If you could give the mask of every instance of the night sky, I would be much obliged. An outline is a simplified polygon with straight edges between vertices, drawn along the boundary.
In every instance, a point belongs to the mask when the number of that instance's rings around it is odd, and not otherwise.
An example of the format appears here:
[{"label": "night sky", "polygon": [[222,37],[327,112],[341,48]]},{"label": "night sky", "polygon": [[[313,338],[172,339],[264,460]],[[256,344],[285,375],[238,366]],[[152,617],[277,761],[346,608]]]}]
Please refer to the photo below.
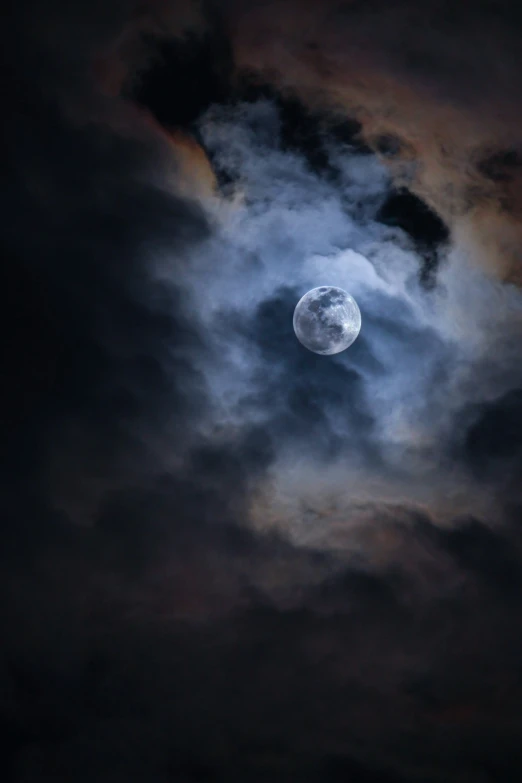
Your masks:
[{"label": "night sky", "polygon": [[[509,783],[522,779],[522,12],[516,2],[479,0],[74,0],[10,0],[4,19],[0,75],[2,102],[2,386],[0,576],[0,780],[15,783]],[[291,326],[294,306],[309,289],[337,285],[353,295],[362,311],[362,333],[348,350],[333,356],[313,355],[298,342]]]}]

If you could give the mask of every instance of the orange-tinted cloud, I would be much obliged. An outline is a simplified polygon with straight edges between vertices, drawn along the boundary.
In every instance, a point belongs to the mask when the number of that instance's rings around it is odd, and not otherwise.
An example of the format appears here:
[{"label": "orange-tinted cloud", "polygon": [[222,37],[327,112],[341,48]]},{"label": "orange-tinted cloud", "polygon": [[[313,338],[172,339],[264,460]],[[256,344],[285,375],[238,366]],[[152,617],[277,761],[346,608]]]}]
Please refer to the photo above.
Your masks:
[{"label": "orange-tinted cloud", "polygon": [[365,138],[390,166],[399,184],[405,184],[422,197],[452,226],[456,239],[465,241],[477,259],[504,277],[520,278],[522,235],[522,169],[519,156],[521,111],[519,97],[522,84],[522,64],[514,19],[470,1],[457,5],[437,0],[420,4],[412,2],[314,2],[310,0],[274,0],[254,3],[241,0],[222,0],[238,67],[261,72],[284,88],[295,89],[310,99],[361,119]]}]

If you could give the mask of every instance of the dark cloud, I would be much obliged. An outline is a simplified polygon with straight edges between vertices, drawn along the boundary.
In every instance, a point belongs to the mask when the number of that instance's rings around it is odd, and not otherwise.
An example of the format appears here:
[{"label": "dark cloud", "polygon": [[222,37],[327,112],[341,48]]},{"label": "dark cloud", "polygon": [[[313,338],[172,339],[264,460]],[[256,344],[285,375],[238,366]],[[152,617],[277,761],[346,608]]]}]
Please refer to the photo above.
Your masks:
[{"label": "dark cloud", "polygon": [[[199,338],[183,314],[182,295],[174,289],[167,292],[153,283],[143,265],[143,244],[154,234],[157,243],[178,254],[208,231],[204,216],[198,208],[144,179],[140,167],[147,164],[147,145],[124,139],[108,127],[67,128],[56,115],[42,113],[29,150],[15,151],[20,161],[4,210],[8,248],[16,243],[6,268],[36,287],[42,301],[40,314],[25,295],[14,302],[6,288],[14,322],[33,320],[32,330],[21,331],[21,341],[11,349],[16,356],[35,357],[36,364],[49,365],[47,384],[40,392],[34,390],[32,404],[38,407],[46,423],[42,432],[42,421],[30,424],[31,438],[38,443],[41,436],[46,442],[41,457],[52,465],[54,451],[58,451],[57,461],[67,473],[72,464],[66,456],[69,448],[90,462],[82,467],[103,479],[111,465],[126,463],[129,469],[136,453],[141,461],[156,433],[165,426],[164,411],[175,411],[177,438],[188,431],[183,419],[203,391],[183,352],[196,348]],[[17,388],[26,386],[24,362],[12,380],[14,413],[24,427],[31,422],[31,408],[16,411],[24,397],[18,397]],[[51,322],[54,341],[41,349],[42,331],[38,320],[42,317]],[[122,170],[135,172],[128,180]]]},{"label": "dark cloud", "polygon": [[[193,563],[176,586],[177,558],[169,557],[170,575],[157,569],[143,580],[127,580],[124,592],[107,600],[107,589],[93,597],[105,598],[104,607],[88,601],[89,623],[82,622],[86,572],[68,547],[69,573],[84,584],[81,604],[63,592],[64,563],[49,607],[51,581],[40,578],[40,622],[26,622],[22,644],[19,629],[4,654],[16,656],[6,671],[17,714],[8,713],[26,745],[14,766],[18,780],[89,779],[94,773],[104,779],[228,779],[302,776],[306,780],[332,779],[349,769],[356,780],[449,779],[489,765],[518,763],[515,723],[520,639],[515,625],[516,605],[506,604],[494,585],[483,581],[479,554],[466,572],[452,560],[463,551],[468,524],[459,543],[448,545],[428,520],[403,517],[407,527],[398,533],[406,559],[402,568],[396,563],[381,577],[353,568],[306,592],[297,607],[285,611],[259,600],[222,620],[193,627],[204,594],[189,590]],[[416,561],[425,552],[424,570],[434,567],[439,584],[430,599],[409,565],[412,524],[415,531]],[[190,626],[174,618],[181,595],[193,619]],[[502,548],[502,539],[492,534],[485,546]],[[236,547],[229,541],[223,551],[229,564]],[[20,594],[11,605],[12,623],[20,606]],[[39,640],[35,652],[29,654],[28,639]],[[495,727],[502,715],[505,736]],[[477,536],[471,535],[469,543],[477,552]],[[276,556],[273,545],[265,553],[273,561]],[[33,592],[26,597],[34,611],[35,598]],[[478,617],[472,609],[479,600],[482,609]],[[205,587],[198,578],[191,587]],[[295,556],[288,552],[287,568]]]},{"label": "dark cloud", "polygon": [[[0,770],[11,781],[341,781],[386,783],[507,780],[520,769],[520,652],[519,415],[518,326],[520,294],[467,265],[440,222],[405,193],[399,203],[387,175],[359,137],[361,126],[302,106],[297,100],[228,84],[226,26],[179,44],[171,40],[196,19],[189,6],[153,3],[141,17],[130,3],[68,5],[20,5],[5,47],[8,119],[4,127],[3,250],[4,381],[0,598],[0,722],[4,746]],[[291,330],[291,314],[298,297],[326,271],[355,292],[363,312],[363,333],[348,353],[328,361],[301,348]],[[204,200],[197,185],[202,166],[178,136],[169,137],[146,109],[169,128],[192,128],[226,185]],[[190,91],[216,64],[220,75],[193,96],[168,86],[191,67]],[[384,13],[381,3],[352,3],[346,14]],[[421,281],[428,251],[435,259],[431,289]],[[151,56],[156,38],[161,41],[163,60]],[[382,156],[397,148],[379,136]],[[210,99],[230,104],[207,111]]]},{"label": "dark cloud", "polygon": [[490,151],[481,158],[477,165],[481,172],[487,177],[497,182],[509,180],[514,176],[514,173],[522,163],[518,150],[513,149]]}]

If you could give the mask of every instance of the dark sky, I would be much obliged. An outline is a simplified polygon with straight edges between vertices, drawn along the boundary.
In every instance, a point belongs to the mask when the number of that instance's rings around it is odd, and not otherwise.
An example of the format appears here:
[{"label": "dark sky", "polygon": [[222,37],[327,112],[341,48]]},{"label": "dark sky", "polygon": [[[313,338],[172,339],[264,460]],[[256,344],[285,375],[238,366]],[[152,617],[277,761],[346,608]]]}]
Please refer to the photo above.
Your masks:
[{"label": "dark sky", "polygon": [[[0,778],[15,783],[204,783],[511,783],[522,775],[522,549],[520,472],[522,468],[522,262],[521,15],[516,4],[479,2],[216,0],[212,2],[18,0],[5,16],[1,74],[3,109],[2,244],[3,392],[0,628]],[[307,289],[331,283],[352,292],[362,310],[362,332],[350,350],[332,357],[314,355],[298,344],[292,329],[292,309]]]}]

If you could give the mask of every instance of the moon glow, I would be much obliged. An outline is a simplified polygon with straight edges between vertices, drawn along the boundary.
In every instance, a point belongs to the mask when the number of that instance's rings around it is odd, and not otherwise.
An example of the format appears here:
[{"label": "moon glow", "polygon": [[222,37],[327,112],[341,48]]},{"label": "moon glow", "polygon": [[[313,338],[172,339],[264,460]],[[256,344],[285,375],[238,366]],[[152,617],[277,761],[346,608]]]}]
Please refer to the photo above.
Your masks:
[{"label": "moon glow", "polygon": [[315,353],[323,355],[331,355],[339,353],[348,348],[358,337],[361,327],[361,314],[358,306],[354,299],[343,289],[332,286],[322,286],[311,290],[300,299],[295,308],[293,319],[293,325],[295,333],[300,343],[309,350]]}]

